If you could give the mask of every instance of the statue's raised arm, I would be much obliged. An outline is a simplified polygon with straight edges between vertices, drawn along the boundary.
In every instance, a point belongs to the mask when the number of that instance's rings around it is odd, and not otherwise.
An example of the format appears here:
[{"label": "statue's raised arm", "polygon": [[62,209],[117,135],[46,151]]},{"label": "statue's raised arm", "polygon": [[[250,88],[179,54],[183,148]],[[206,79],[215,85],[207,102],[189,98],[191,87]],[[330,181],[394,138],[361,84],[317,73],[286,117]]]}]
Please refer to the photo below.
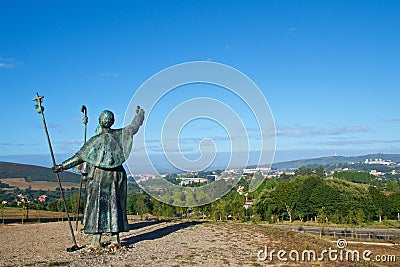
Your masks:
[{"label": "statue's raised arm", "polygon": [[139,107],[141,106],[137,106],[136,113],[136,115],[130,124],[124,128],[123,129],[125,134],[132,136],[136,134],[143,123],[144,119],[144,110]]},{"label": "statue's raised arm", "polygon": [[133,137],[138,131],[144,120],[144,110],[142,109],[138,106],[136,110],[136,114],[134,118],[129,125],[121,129],[113,130],[119,132],[115,134],[115,136],[120,138],[121,147],[123,151],[124,159],[125,160],[128,158],[131,152],[132,148],[133,141]]}]

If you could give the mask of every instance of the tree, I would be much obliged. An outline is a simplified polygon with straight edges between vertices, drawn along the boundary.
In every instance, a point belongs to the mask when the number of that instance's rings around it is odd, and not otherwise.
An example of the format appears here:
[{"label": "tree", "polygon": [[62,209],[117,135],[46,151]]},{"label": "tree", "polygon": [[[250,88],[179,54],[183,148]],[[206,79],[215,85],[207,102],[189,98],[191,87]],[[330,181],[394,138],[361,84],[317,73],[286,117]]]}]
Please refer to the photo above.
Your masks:
[{"label": "tree", "polygon": [[388,180],[386,184],[386,191],[393,192],[398,192],[400,191],[400,187],[398,182],[396,181]]},{"label": "tree", "polygon": [[192,188],[188,187],[186,190],[186,205],[189,206],[195,206],[196,202],[196,195],[194,193],[194,188]]},{"label": "tree", "polygon": [[161,212],[162,216],[169,218],[173,216],[174,212],[174,208],[170,205],[163,203],[161,205]]},{"label": "tree", "polygon": [[359,225],[361,225],[364,221],[365,223],[365,215],[362,209],[357,209],[354,219],[354,222]]},{"label": "tree", "polygon": [[[299,192],[299,196],[297,205],[299,214],[304,214],[306,220],[311,219],[316,217],[318,213],[318,209],[322,206],[319,202],[320,200],[316,194],[312,197],[314,190],[320,186],[324,181],[322,178],[314,176],[310,176],[303,179],[298,179],[299,185],[298,184]],[[324,190],[320,190],[321,192]]]},{"label": "tree", "polygon": [[326,175],[325,176],[325,171],[323,167],[321,166],[317,167],[314,171],[315,175],[319,177],[325,177]]},{"label": "tree", "polygon": [[185,202],[186,197],[186,193],[184,189],[182,192],[182,188],[177,187],[173,189],[173,204],[176,206],[183,206]]},{"label": "tree", "polygon": [[225,220],[227,217],[227,202],[222,198],[221,198],[212,203],[211,207],[212,209],[213,219],[216,220]]},{"label": "tree", "polygon": [[272,191],[268,190],[264,190],[260,195],[258,200],[256,201],[255,205],[255,209],[257,213],[261,216],[262,220],[267,221],[271,223],[273,222],[272,218],[273,214],[273,210],[274,210],[276,205],[275,205],[274,201],[275,201],[272,195]]},{"label": "tree", "polygon": [[389,204],[387,197],[380,191],[375,187],[374,186],[370,186],[368,190],[371,197],[373,206],[375,210],[375,215],[377,215],[380,223],[382,220],[382,216],[388,215],[389,211],[390,208],[388,204]]},{"label": "tree", "polygon": [[283,181],[289,181],[292,177],[292,176],[285,173],[281,174],[279,177],[279,181],[285,182]]},{"label": "tree", "polygon": [[318,212],[317,219],[318,223],[322,224],[326,222],[326,220],[325,207],[321,207]]},{"label": "tree", "polygon": [[273,193],[273,197],[277,200],[275,201],[276,205],[277,213],[279,214],[283,209],[287,213],[290,222],[292,222],[294,218],[294,209],[299,197],[299,193],[293,182],[282,182],[277,185]]},{"label": "tree", "polygon": [[153,210],[152,208],[152,214],[156,216],[157,220],[159,219],[159,218],[162,214],[162,206],[161,202],[160,202],[156,199],[155,198],[151,198],[150,200],[152,203]]},{"label": "tree", "polygon": [[301,167],[295,170],[295,176],[309,176],[313,174],[313,170],[309,168],[303,167]]},{"label": "tree", "polygon": [[137,206],[137,194],[130,194],[127,200],[127,212],[130,214],[139,214],[139,210]]},{"label": "tree", "polygon": [[141,217],[141,219],[143,219],[143,215],[149,211],[149,210],[145,202],[145,195],[143,194],[138,194],[137,197],[136,206],[138,210],[138,212]]},{"label": "tree", "polygon": [[245,197],[243,194],[239,194],[236,190],[231,190],[227,195],[223,197],[224,201],[225,199],[228,205],[226,210],[227,214],[232,216],[232,219],[243,220],[245,219],[244,205],[245,203]]},{"label": "tree", "polygon": [[398,222],[400,219],[400,192],[396,192],[396,193],[389,195],[388,198],[391,205],[391,213],[396,213]]}]

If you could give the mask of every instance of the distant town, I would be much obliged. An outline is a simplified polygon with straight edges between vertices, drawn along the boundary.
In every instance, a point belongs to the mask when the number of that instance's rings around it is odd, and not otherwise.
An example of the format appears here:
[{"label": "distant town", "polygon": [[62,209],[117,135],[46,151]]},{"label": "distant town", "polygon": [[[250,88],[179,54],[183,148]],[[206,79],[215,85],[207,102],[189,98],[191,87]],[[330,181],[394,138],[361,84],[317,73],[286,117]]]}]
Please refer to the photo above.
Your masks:
[{"label": "distant town", "polygon": [[[263,175],[265,179],[269,179],[274,178],[278,179],[282,176],[294,176],[296,168],[282,169],[278,169],[263,167],[258,167],[254,168],[232,169],[223,171],[219,170],[204,172],[169,173],[159,175],[149,174],[128,174],[129,181],[143,182],[156,177],[160,178],[161,177],[181,186],[203,185],[221,179],[230,179],[230,174],[236,173],[236,174],[240,172],[242,176],[252,175],[256,173],[259,173]],[[367,170],[368,173],[374,176],[379,180],[384,180],[389,177],[400,175],[400,163],[389,160],[385,160],[381,158],[365,158],[365,161],[331,164],[321,165],[324,169],[324,173],[326,177],[334,177],[335,172],[346,172],[350,171],[355,172],[364,172]]]},{"label": "distant town", "polygon": [[[181,186],[192,185],[197,183],[202,184],[217,181],[222,177],[226,180],[229,174],[241,172],[242,176],[251,175],[259,172],[267,179],[274,178],[278,178],[282,175],[294,175],[296,168],[284,169],[277,169],[262,167],[258,167],[256,168],[232,169],[222,171],[220,170],[205,172],[168,173],[159,175],[149,174],[128,174],[128,179],[129,177],[131,182],[133,178],[137,182],[148,180],[155,177],[160,177],[169,179],[173,178],[177,180]],[[383,178],[388,175],[396,175],[400,174],[400,163],[390,160],[386,160],[379,158],[367,158],[361,162],[356,162],[340,163],[335,165],[343,167],[330,168],[331,165],[326,166],[320,165],[325,167],[325,176],[332,177],[335,172],[348,171],[356,171],[360,172],[371,168],[360,168],[360,166],[365,165],[372,167],[376,165],[377,169],[372,169],[367,172],[374,176]],[[385,166],[390,167],[390,170],[383,171],[379,166]]]}]

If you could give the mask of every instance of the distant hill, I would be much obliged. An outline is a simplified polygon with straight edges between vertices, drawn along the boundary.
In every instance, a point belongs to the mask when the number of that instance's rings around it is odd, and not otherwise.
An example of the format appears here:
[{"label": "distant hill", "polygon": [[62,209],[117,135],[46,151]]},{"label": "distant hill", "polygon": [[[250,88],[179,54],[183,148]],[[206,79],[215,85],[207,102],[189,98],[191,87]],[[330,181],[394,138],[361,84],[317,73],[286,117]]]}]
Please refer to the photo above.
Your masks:
[{"label": "distant hill", "polygon": [[[6,162],[0,162],[0,178],[24,178],[28,181],[42,181],[55,182],[56,180],[55,175],[50,168],[38,166]],[[80,175],[70,172],[60,172],[60,178],[62,182],[69,182],[80,183]]]},{"label": "distant hill", "polygon": [[375,159],[390,160],[394,162],[400,162],[400,154],[384,154],[378,153],[376,154],[370,154],[358,156],[335,156],[323,157],[308,159],[303,159],[284,162],[274,163],[272,166],[273,169],[296,169],[302,167],[317,167],[323,165],[342,163],[359,162],[363,162],[367,159]]}]

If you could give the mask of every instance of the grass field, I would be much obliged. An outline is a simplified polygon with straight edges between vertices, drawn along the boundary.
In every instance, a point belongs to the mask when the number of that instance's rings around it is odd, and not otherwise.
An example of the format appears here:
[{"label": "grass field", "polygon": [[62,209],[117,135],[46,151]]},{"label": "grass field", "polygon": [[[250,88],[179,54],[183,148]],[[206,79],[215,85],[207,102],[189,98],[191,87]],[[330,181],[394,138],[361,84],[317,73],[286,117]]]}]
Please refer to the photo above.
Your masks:
[{"label": "grass field", "polygon": [[[23,178],[2,178],[1,177],[0,182],[7,184],[11,187],[17,187],[23,190],[24,189],[28,188],[30,185],[32,190],[41,190],[48,191],[46,190],[55,191],[57,187],[58,189],[58,185],[57,181],[52,182],[46,181],[34,181],[28,182]],[[62,182],[62,187],[65,188],[70,188],[72,187],[79,188],[79,183],[69,182]]]},{"label": "grass field", "polygon": [[[28,212],[28,217],[33,219],[34,218],[61,218],[66,217],[64,212],[55,212],[43,210],[39,210],[31,209]],[[25,211],[23,211],[19,208],[6,207],[5,210],[4,215],[4,219],[21,219]]]}]

